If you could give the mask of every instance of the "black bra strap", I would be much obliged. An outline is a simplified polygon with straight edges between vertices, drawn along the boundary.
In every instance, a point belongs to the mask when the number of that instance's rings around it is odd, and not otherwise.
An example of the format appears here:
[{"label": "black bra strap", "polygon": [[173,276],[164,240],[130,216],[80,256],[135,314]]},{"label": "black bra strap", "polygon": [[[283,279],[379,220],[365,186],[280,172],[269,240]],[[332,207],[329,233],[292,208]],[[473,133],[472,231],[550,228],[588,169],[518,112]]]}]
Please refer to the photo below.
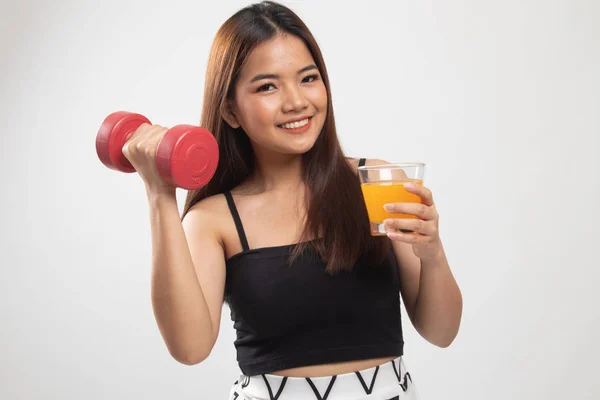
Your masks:
[{"label": "black bra strap", "polygon": [[364,166],[366,162],[366,158],[360,158],[359,161],[358,167],[359,165],[359,167]]},{"label": "black bra strap", "polygon": [[249,250],[249,248],[246,236],[243,227],[239,214],[230,191],[225,191],[224,194],[226,198],[229,208],[235,223],[236,227],[242,246],[243,250],[245,251]]}]

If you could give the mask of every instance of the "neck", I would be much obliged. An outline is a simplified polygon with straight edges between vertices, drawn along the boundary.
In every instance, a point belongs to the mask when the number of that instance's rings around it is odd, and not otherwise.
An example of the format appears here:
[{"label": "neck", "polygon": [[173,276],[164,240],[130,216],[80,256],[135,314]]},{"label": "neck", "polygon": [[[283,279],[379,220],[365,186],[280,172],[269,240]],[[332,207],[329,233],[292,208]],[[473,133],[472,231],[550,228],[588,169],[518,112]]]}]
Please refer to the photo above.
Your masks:
[{"label": "neck", "polygon": [[296,190],[300,188],[302,183],[302,155],[277,155],[261,156],[257,153],[256,162],[256,167],[252,179],[257,188],[261,191],[267,191],[288,192]]}]

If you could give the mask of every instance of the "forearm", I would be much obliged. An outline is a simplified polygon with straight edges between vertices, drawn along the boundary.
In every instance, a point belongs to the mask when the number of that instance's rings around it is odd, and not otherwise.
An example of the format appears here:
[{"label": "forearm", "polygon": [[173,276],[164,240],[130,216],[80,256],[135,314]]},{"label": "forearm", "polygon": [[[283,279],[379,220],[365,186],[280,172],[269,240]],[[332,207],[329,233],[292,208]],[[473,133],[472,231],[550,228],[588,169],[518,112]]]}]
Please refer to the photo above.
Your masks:
[{"label": "forearm", "polygon": [[159,329],[171,355],[177,360],[185,364],[193,364],[201,361],[208,356],[213,345],[211,320],[208,306],[197,278],[180,217],[175,196],[148,194],[152,237],[152,271],[151,294],[154,313]]},{"label": "forearm", "polygon": [[450,345],[458,333],[462,312],[462,295],[448,264],[447,260],[440,243],[440,253],[434,258],[421,260],[419,288],[415,309],[415,325],[420,334],[430,342],[441,347],[446,347]]}]

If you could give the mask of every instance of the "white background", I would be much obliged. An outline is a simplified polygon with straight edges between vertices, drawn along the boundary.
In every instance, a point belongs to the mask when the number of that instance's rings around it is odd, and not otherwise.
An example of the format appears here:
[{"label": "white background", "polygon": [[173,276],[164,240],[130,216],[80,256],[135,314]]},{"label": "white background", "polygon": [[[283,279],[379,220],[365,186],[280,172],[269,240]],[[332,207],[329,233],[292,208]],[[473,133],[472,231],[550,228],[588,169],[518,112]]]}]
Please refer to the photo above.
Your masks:
[{"label": "white background", "polygon": [[[423,399],[598,399],[599,280],[600,166],[600,4],[597,0],[415,1],[370,1],[359,4],[335,0],[303,1],[286,1],[307,22],[322,48],[329,70],[339,133],[348,156],[379,158],[391,161],[422,161],[428,163],[425,182],[434,194],[440,216],[442,240],[464,297],[464,314],[460,334],[450,348],[439,349],[422,340],[407,321],[405,360]],[[190,368],[171,359],[155,324],[150,301],[151,252],[148,207],[142,182],[136,174],[120,174],[103,167],[95,153],[95,134],[105,116],[119,109],[140,112],[159,125],[199,124],[207,54],[217,28],[248,1],[176,1],[120,0],[2,1],[0,9],[1,244],[0,295],[0,399],[224,399],[238,374],[228,307],[224,307],[220,337],[208,361]]]}]

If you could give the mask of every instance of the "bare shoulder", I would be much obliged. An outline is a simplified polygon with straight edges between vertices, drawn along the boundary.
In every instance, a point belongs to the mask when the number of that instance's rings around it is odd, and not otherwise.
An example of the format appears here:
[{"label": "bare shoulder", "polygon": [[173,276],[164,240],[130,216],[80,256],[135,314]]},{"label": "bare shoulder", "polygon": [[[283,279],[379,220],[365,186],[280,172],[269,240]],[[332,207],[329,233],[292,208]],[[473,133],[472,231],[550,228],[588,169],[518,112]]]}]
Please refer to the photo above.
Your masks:
[{"label": "bare shoulder", "polygon": [[183,221],[184,228],[191,231],[197,229],[201,229],[215,238],[222,244],[223,233],[221,229],[226,218],[229,214],[227,203],[224,194],[217,194],[203,199],[192,206],[184,218]]},{"label": "bare shoulder", "polygon": [[[367,166],[391,164],[388,162],[383,160],[377,159],[367,159],[369,158],[365,159],[365,165]],[[360,158],[354,158],[346,157],[346,160],[353,169],[355,171],[357,171],[358,166]]]},{"label": "bare shoulder", "polygon": [[225,197],[223,194],[217,194],[205,198],[193,205],[187,213],[186,218],[191,215],[201,215],[207,218],[217,218],[223,214],[227,209],[227,205]]},{"label": "bare shoulder", "polygon": [[390,164],[390,162],[384,160],[378,159],[366,159],[365,165],[368,166],[379,165],[383,165]]},{"label": "bare shoulder", "polygon": [[211,213],[215,212],[224,211],[227,209],[227,205],[225,197],[223,194],[217,194],[210,196],[203,199],[191,207],[190,212],[194,210],[198,210],[198,212],[206,212]]}]

